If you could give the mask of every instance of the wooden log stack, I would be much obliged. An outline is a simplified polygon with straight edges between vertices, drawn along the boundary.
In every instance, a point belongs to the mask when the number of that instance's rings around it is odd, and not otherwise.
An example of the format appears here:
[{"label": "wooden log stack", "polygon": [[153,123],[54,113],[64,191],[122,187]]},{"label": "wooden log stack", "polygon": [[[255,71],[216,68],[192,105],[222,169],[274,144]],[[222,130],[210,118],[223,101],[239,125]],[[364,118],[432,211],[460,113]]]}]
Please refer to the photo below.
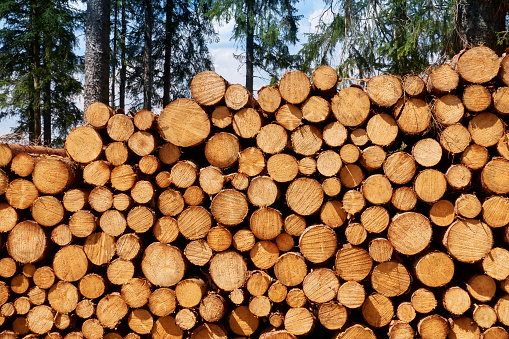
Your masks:
[{"label": "wooden log stack", "polygon": [[0,338],[235,338],[392,338],[509,338],[509,134],[506,130],[509,108],[509,57],[500,58],[487,47],[476,47],[437,67],[427,77],[378,75],[363,84],[339,89],[337,72],[329,66],[319,66],[311,77],[299,71],[287,72],[276,86],[261,88],[256,99],[241,85],[231,85],[211,70],[197,74],[191,83],[192,100],[183,98],[170,103],[158,116],[145,109],[129,116],[96,102],[86,110],[86,125],[72,129],[65,142],[66,158],[61,151],[23,149],[0,144]]}]

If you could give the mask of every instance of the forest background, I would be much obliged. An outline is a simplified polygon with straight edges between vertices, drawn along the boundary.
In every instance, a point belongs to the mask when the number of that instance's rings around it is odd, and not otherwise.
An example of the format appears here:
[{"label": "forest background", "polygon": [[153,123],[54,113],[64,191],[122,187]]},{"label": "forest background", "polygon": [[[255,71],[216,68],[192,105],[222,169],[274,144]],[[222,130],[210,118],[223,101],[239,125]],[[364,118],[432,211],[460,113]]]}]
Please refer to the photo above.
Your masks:
[{"label": "forest background", "polygon": [[[0,4],[0,136],[9,141],[40,143],[60,147],[71,128],[83,124],[83,110],[92,102],[101,101],[116,109],[134,112],[145,108],[157,113],[170,102],[180,97],[190,97],[189,84],[194,74],[206,70],[214,70],[230,82],[243,84],[255,94],[261,86],[275,83],[287,70],[300,69],[310,74],[318,65],[327,64],[336,68],[341,78],[362,79],[379,74],[388,73],[403,77],[407,74],[425,75],[430,66],[443,62],[466,47],[482,44],[489,46],[501,56],[508,44],[508,1],[480,0],[270,0],[87,0],[3,0]],[[343,81],[339,86],[348,86],[351,81]]]}]

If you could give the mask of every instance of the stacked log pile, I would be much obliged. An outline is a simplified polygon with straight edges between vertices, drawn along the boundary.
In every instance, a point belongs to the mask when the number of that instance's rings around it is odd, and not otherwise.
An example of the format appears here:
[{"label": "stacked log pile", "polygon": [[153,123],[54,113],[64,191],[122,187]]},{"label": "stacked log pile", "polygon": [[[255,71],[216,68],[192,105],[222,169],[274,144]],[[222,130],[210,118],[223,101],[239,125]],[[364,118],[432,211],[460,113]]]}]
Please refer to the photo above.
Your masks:
[{"label": "stacked log pile", "polygon": [[311,78],[299,71],[287,72],[276,87],[263,87],[255,99],[243,86],[229,84],[219,75],[210,71],[197,74],[191,84],[192,99],[178,99],[167,106],[158,117],[146,109],[129,116],[96,102],[86,110],[86,124],[71,131],[64,143],[68,158],[16,150],[12,145],[0,145],[0,329],[0,338],[36,337],[47,338],[231,338],[235,337],[288,338],[323,336],[327,338],[509,338],[509,141],[506,129],[509,101],[509,57],[500,58],[487,47],[475,47],[433,70],[426,78],[381,75],[370,78],[365,87],[356,85],[339,90],[336,71],[325,65],[316,69]]}]

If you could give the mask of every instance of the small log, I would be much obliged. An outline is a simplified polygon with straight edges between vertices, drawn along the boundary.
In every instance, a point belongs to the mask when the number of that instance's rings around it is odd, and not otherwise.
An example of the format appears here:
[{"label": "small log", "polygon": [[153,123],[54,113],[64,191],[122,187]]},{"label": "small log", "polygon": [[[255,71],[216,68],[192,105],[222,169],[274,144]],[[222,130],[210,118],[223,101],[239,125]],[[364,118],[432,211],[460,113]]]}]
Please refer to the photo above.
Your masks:
[{"label": "small log", "polygon": [[154,152],[156,148],[156,142],[155,138],[153,134],[146,131],[137,131],[130,136],[127,142],[129,149],[137,155],[141,157],[148,155]]},{"label": "small log", "polygon": [[509,103],[507,98],[507,94],[509,89],[506,87],[501,87],[497,89],[493,95],[493,105],[496,111],[501,114],[505,115],[509,114]]},{"label": "small log", "polygon": [[0,232],[8,232],[12,230],[16,225],[18,222],[18,214],[15,209],[8,204],[6,203],[0,203],[0,220],[2,220],[2,223],[0,223]]},{"label": "small log", "polygon": [[444,237],[443,243],[454,258],[462,262],[471,263],[478,261],[485,257],[489,252],[493,246],[493,237],[491,229],[484,223],[474,219],[467,219],[463,220],[457,220],[449,227]]},{"label": "small log", "polygon": [[170,314],[174,312],[177,305],[176,300],[175,293],[172,289],[166,288],[159,288],[154,290],[149,297],[148,305],[150,312],[156,316],[161,317],[166,317]]},{"label": "small log", "polygon": [[403,87],[404,91],[408,96],[415,97],[419,97],[423,95],[424,93],[425,87],[425,83],[421,77],[414,75],[409,75],[404,79],[403,83]]},{"label": "small log", "polygon": [[119,238],[117,240],[115,244],[116,252],[117,256],[122,259],[127,260],[131,260],[138,256],[141,250],[141,239],[137,234],[133,233],[125,233]]},{"label": "small log", "polygon": [[390,339],[403,339],[408,338],[408,339],[416,337],[415,336],[415,332],[410,324],[407,323],[402,321],[395,321],[390,324],[389,328],[389,332],[388,334]]},{"label": "small log", "polygon": [[255,109],[251,108],[245,108],[234,114],[233,119],[233,128],[236,135],[242,138],[248,139],[253,138],[257,135],[260,130],[262,126],[261,118],[259,114]]},{"label": "small log", "polygon": [[411,279],[410,274],[403,264],[391,261],[387,261],[378,264],[373,268],[373,272],[371,274],[371,285],[375,291],[387,297],[393,297],[401,295],[407,292],[410,287]]},{"label": "small log", "polygon": [[234,304],[238,306],[242,304],[244,301],[245,297],[245,293],[243,289],[239,288],[237,288],[230,292],[228,296],[229,296],[230,301]]},{"label": "small log", "polygon": [[249,305],[249,309],[251,313],[257,317],[265,317],[269,316],[272,306],[270,299],[266,296],[255,296],[250,300]]},{"label": "small log", "polygon": [[330,66],[326,65],[322,65],[314,69],[312,76],[312,81],[314,88],[320,92],[323,95],[336,90],[338,82],[338,74],[336,70]]},{"label": "small log", "polygon": [[500,66],[500,61],[498,56],[491,48],[484,46],[477,46],[466,51],[458,58],[457,68],[459,75],[468,82],[476,84],[481,84],[490,81],[498,74]]},{"label": "small log", "polygon": [[287,130],[292,131],[296,129],[301,123],[303,115],[301,109],[294,105],[290,104],[285,104],[280,106],[275,115],[276,122]]},{"label": "small log", "polygon": [[208,116],[204,110],[194,101],[186,98],[182,98],[174,101],[165,107],[159,116],[158,121],[158,129],[161,136],[164,140],[171,143],[176,146],[185,147],[195,146],[203,142],[208,136],[210,132],[210,121]]},{"label": "small log", "polygon": [[379,75],[373,77],[367,82],[366,91],[371,101],[375,104],[381,107],[390,107],[394,105],[403,94],[403,88],[401,82],[397,77],[390,75]]},{"label": "small log", "polygon": [[[26,315],[30,310],[32,306],[32,305],[29,298],[27,297],[19,297],[14,300],[13,305],[15,309],[15,313],[21,315]],[[5,320],[5,316],[3,316],[4,318]]]},{"label": "small log", "polygon": [[287,287],[291,287],[299,285],[304,279],[307,274],[307,265],[304,258],[300,253],[294,252],[288,252],[281,255],[278,259],[274,266],[274,273],[277,280]]},{"label": "small log", "polygon": [[426,169],[418,174],[415,178],[414,185],[414,189],[416,194],[418,198],[425,202],[432,203],[437,201],[442,198],[445,193],[447,189],[447,181],[445,175],[441,172],[437,170],[433,169]]},{"label": "small log", "polygon": [[320,150],[323,141],[322,136],[321,130],[316,127],[312,125],[304,125],[297,128],[291,135],[291,143],[293,151],[298,154],[305,156],[312,156]]},{"label": "small log", "polygon": [[231,232],[226,228],[220,225],[213,227],[208,231],[207,237],[207,242],[213,251],[220,252],[226,250],[232,245],[233,238]]},{"label": "small log", "polygon": [[248,211],[248,205],[247,200],[244,194],[234,189],[229,189],[220,191],[212,200],[210,210],[215,220],[221,224],[227,226],[234,226],[239,224],[246,218]]},{"label": "small log", "polygon": [[199,306],[199,313],[203,320],[207,322],[218,322],[223,318],[227,311],[225,299],[218,293],[210,293],[202,299]]},{"label": "small log", "polygon": [[152,228],[156,220],[156,216],[155,211],[148,207],[141,205],[137,205],[130,210],[126,218],[127,226],[133,230],[137,233],[144,233]]},{"label": "small log", "polygon": [[482,206],[481,203],[475,194],[462,194],[455,200],[455,213],[462,216],[466,218],[473,218],[477,217],[482,210]]},{"label": "small log", "polygon": [[283,302],[286,298],[287,294],[287,287],[279,281],[275,281],[269,288],[267,294],[269,298],[272,302],[279,303]]},{"label": "small log", "polygon": [[10,168],[12,172],[21,177],[26,177],[32,174],[35,165],[34,160],[32,156],[26,153],[19,153],[12,158]]},{"label": "small log", "polygon": [[105,155],[106,159],[110,164],[114,166],[118,166],[122,165],[128,161],[130,153],[127,145],[123,142],[112,142],[107,145],[105,151]]},{"label": "small log", "polygon": [[265,86],[258,90],[257,95],[257,101],[260,106],[262,110],[268,113],[274,113],[279,107],[281,103],[281,96],[278,89],[275,87],[269,86]]},{"label": "small log", "polygon": [[[347,219],[348,216],[346,211],[344,210],[343,205],[340,201],[336,200],[329,200],[323,204],[320,211],[320,220],[326,225],[332,228],[337,228],[343,225]],[[300,228],[298,234],[300,236],[304,230],[303,228],[301,232]],[[305,227],[305,223],[301,226]],[[297,235],[296,233],[292,235]]]},{"label": "small log", "polygon": [[121,258],[117,258],[111,262],[108,266],[107,271],[107,276],[108,280],[111,284],[118,285],[122,285],[126,283],[133,278],[135,268],[132,262]]},{"label": "small log", "polygon": [[281,125],[275,124],[268,124],[261,128],[259,132],[256,137],[256,141],[258,148],[262,151],[267,154],[274,154],[279,153],[285,149],[288,143],[288,136],[286,130]]},{"label": "small log", "polygon": [[51,307],[44,305],[34,306],[28,313],[26,319],[28,328],[35,334],[41,334],[48,333],[52,329],[54,322],[54,313]]},{"label": "small log", "polygon": [[461,163],[470,169],[475,171],[480,169],[484,167],[489,160],[489,156],[488,151],[485,147],[475,144],[471,144],[464,150],[461,156]]},{"label": "small log", "polygon": [[316,171],[316,161],[314,158],[310,157],[305,157],[301,159],[300,159],[298,163],[298,165],[299,173],[306,176],[310,176],[314,174]]},{"label": "small log", "polygon": [[239,110],[247,106],[252,98],[248,90],[243,86],[239,84],[234,84],[229,86],[226,90],[224,97],[226,106],[233,110]]},{"label": "small log", "polygon": [[191,82],[190,88],[192,97],[201,105],[208,106],[212,106],[217,104],[223,100],[226,89],[227,83],[221,76],[216,73],[212,71],[205,71],[199,73],[194,76]]},{"label": "small log", "polygon": [[381,168],[384,162],[386,157],[386,153],[383,148],[377,145],[373,145],[375,146],[370,146],[364,149],[361,154],[360,159],[360,163],[365,169],[369,171],[373,171]]},{"label": "small log", "polygon": [[330,197],[335,197],[340,193],[341,189],[341,182],[338,177],[330,177],[322,181],[322,188],[325,194]]},{"label": "small log", "polygon": [[85,126],[75,127],[66,137],[65,146],[66,152],[71,159],[79,163],[85,164],[94,161],[101,155],[103,144],[101,137],[97,131],[93,127]]},{"label": "small log", "polygon": [[281,153],[272,155],[267,161],[266,168],[267,166],[267,172],[272,179],[277,182],[287,182],[291,181],[295,179],[299,172],[299,165],[297,161],[294,156],[287,154]]},{"label": "small log", "polygon": [[95,273],[89,273],[80,279],[78,287],[81,295],[89,299],[95,299],[101,297],[104,293],[106,289],[106,285],[103,277]]},{"label": "small log", "polygon": [[209,138],[206,144],[204,153],[207,160],[211,165],[221,168],[227,168],[231,166],[236,163],[239,156],[240,148],[238,139],[235,135],[228,133],[218,133]]},{"label": "small log", "polygon": [[314,179],[308,178],[298,178],[290,184],[286,192],[286,201],[289,207],[296,213],[304,216],[313,214],[318,211],[323,201],[323,191],[319,182]]},{"label": "small log", "polygon": [[216,106],[210,117],[212,124],[217,127],[222,129],[227,127],[231,125],[233,120],[233,115],[229,109],[225,106]]},{"label": "small log", "polygon": [[331,100],[331,105],[332,111],[336,119],[343,125],[349,127],[355,127],[364,123],[368,117],[370,110],[370,100],[368,95],[361,89],[357,87],[349,87],[338,92]]},{"label": "small log", "polygon": [[499,322],[506,326],[509,326],[509,296],[507,295],[503,295],[505,296],[500,297],[495,305],[494,309],[496,311]]},{"label": "small log", "polygon": [[246,290],[253,296],[260,296],[264,295],[267,291],[270,285],[272,278],[268,274],[263,271],[255,271],[250,273],[250,275],[246,282]]},{"label": "small log", "polygon": [[350,281],[360,281],[367,277],[371,270],[373,262],[368,252],[361,247],[358,247],[349,245],[345,245],[342,249],[338,250],[335,259],[335,271],[343,280]]},{"label": "small log", "polygon": [[449,226],[456,218],[454,205],[448,200],[440,200],[435,203],[431,207],[429,215],[431,220],[435,225],[442,226]]},{"label": "small log", "polygon": [[[389,226],[387,235],[389,240],[397,252],[407,255],[414,255],[424,250],[428,245],[431,239],[432,233],[432,229],[430,221],[422,214],[415,212],[405,212],[395,216]],[[411,228],[407,227],[412,224]]]},{"label": "small log", "polygon": [[155,124],[156,120],[156,115],[151,111],[144,109],[143,109],[139,111],[134,115],[133,120],[135,126],[138,130],[143,131],[151,129]]},{"label": "small log", "polygon": [[169,142],[167,142],[162,145],[158,150],[158,156],[161,161],[165,164],[171,165],[177,162],[180,157],[181,153],[181,151],[179,147]]},{"label": "small log", "polygon": [[377,338],[373,331],[368,327],[364,327],[363,325],[358,324],[354,324],[346,329],[345,331],[339,334],[340,335],[334,338],[337,339],[349,339],[360,338],[373,339]]},{"label": "small log", "polygon": [[428,127],[431,122],[432,115],[425,101],[417,98],[410,98],[406,99],[402,98],[395,105],[393,113],[400,130],[405,134],[410,135],[422,134]]},{"label": "small log", "polygon": [[109,181],[110,177],[110,173],[111,173],[109,165],[106,161],[100,160],[96,160],[86,165],[83,171],[83,180],[87,183],[94,186],[103,186]]},{"label": "small log", "polygon": [[[334,121],[326,125],[323,129],[323,141],[328,145],[332,147],[339,147],[344,144],[348,137],[348,132],[346,128],[338,121]],[[367,134],[366,137],[367,140]],[[353,138],[352,141],[353,143]]]},{"label": "small log", "polygon": [[117,166],[112,169],[110,176],[110,180],[112,188],[121,191],[126,191],[131,189],[134,185],[136,181],[136,175],[133,169],[130,165],[123,165]]},{"label": "small log", "polygon": [[369,254],[372,259],[377,262],[385,262],[390,260],[392,256],[393,252],[393,248],[391,244],[387,239],[383,238],[375,238],[369,242]]},{"label": "small log", "polygon": [[313,123],[317,123],[322,122],[326,120],[330,113],[331,109],[329,102],[325,99],[320,96],[311,96],[301,105],[302,117],[306,120]]},{"label": "small log", "polygon": [[494,297],[497,290],[497,285],[494,279],[488,275],[482,274],[478,274],[473,276],[466,281],[466,288],[471,297],[481,302],[489,302]]},{"label": "small log", "polygon": [[339,176],[341,184],[347,188],[354,188],[358,186],[364,179],[364,174],[362,170],[358,165],[354,164],[347,164],[341,168]]},{"label": "small log", "polygon": [[240,153],[238,157],[238,171],[245,174],[249,176],[255,176],[261,173],[265,167],[265,159],[264,155],[261,150],[257,147],[250,147],[243,150]]},{"label": "small log", "polygon": [[116,328],[117,326],[128,313],[128,307],[127,305],[119,293],[112,293],[105,296],[98,302],[96,310],[96,314],[97,318],[104,327],[111,329]]},{"label": "small log", "polygon": [[77,289],[74,285],[69,282],[63,281],[59,281],[51,287],[48,293],[48,301],[51,306],[56,312],[64,314],[74,311],[78,303],[79,294]]},{"label": "small log", "polygon": [[243,252],[251,250],[255,244],[256,240],[254,234],[248,229],[240,229],[240,230],[236,232],[233,236],[233,245],[235,249],[241,252]]},{"label": "small log", "polygon": [[415,319],[416,317],[416,311],[413,307],[411,302],[405,301],[407,302],[401,302],[398,306],[396,312],[396,314],[399,320],[405,322],[409,323]]},{"label": "small log", "polygon": [[120,211],[111,209],[113,210],[108,210],[103,213],[102,214],[99,221],[99,225],[104,232],[112,236],[117,237],[121,235],[125,231],[127,224],[126,220],[124,216]]},{"label": "small log", "polygon": [[254,236],[253,239],[253,244],[249,254],[252,263],[259,269],[268,269],[274,266],[278,259],[279,255],[279,250],[274,242],[266,240],[261,241],[254,243]]},{"label": "small log", "polygon": [[381,294],[374,293],[367,297],[365,301],[362,306],[362,314],[365,321],[370,325],[376,328],[379,328],[389,324],[394,314],[394,309],[392,301],[386,297]]},{"label": "small log", "polygon": [[368,137],[373,144],[381,146],[390,146],[395,140],[398,134],[398,127],[395,120],[390,115],[383,113],[379,114],[376,114],[372,117],[369,120],[366,127],[366,130]]},{"label": "small log", "polygon": [[465,313],[471,306],[471,302],[469,294],[463,289],[457,286],[454,286],[447,289],[443,297],[443,304],[445,309],[454,315],[461,315]]},{"label": "small log", "polygon": [[145,249],[141,264],[142,271],[146,278],[153,284],[157,286],[166,287],[172,286],[178,283],[184,275],[186,267],[185,266],[184,258],[181,251],[176,247],[161,243],[152,243]]},{"label": "small log", "polygon": [[324,268],[319,268],[308,274],[305,278],[302,285],[302,290],[306,298],[312,302],[322,304],[330,301],[336,297],[340,284],[338,278],[332,270]]},{"label": "small log", "polygon": [[311,89],[311,83],[308,75],[301,71],[288,71],[281,79],[279,83],[279,89],[282,99],[283,99],[291,104],[299,104],[303,102],[309,96]]},{"label": "small log", "polygon": [[251,180],[247,192],[247,196],[251,204],[257,207],[264,207],[272,205],[275,202],[279,195],[279,189],[277,185],[274,180],[267,176],[259,176]]},{"label": "small log", "polygon": [[75,245],[69,245],[61,248],[55,255],[53,259],[53,270],[56,277],[61,280],[71,282],[78,281],[87,273],[88,267],[88,260],[86,254],[81,246]]},{"label": "small log", "polygon": [[38,190],[32,182],[25,179],[15,179],[8,184],[5,190],[5,197],[9,205],[17,209],[25,209],[31,206],[34,201],[38,198],[39,194]]},{"label": "small log", "polygon": [[375,174],[366,178],[362,184],[361,189],[362,193],[367,201],[375,205],[382,205],[387,203],[391,200],[393,192],[392,186],[389,180],[385,175],[379,174]]},{"label": "small log", "polygon": [[284,223],[284,228],[285,232],[293,236],[300,236],[303,232],[307,226],[306,221],[304,217],[297,214],[290,214],[285,218]]},{"label": "small log", "polygon": [[88,198],[88,202],[91,208],[95,211],[100,213],[104,212],[112,207],[113,203],[113,192],[109,188],[104,186],[96,187],[90,192]]},{"label": "small log", "polygon": [[251,230],[256,237],[262,240],[271,240],[277,237],[281,232],[283,225],[283,220],[281,214],[278,210],[272,208],[262,207],[252,213],[249,224]]},{"label": "small log", "polygon": [[171,181],[173,185],[179,188],[186,188],[191,186],[196,181],[199,171],[198,165],[191,161],[186,160],[182,160],[177,162],[171,169]]},{"label": "small log", "polygon": [[56,244],[60,246],[66,246],[66,245],[70,244],[73,239],[73,235],[68,225],[62,224],[53,228],[53,229],[51,233],[51,240]]},{"label": "small log", "polygon": [[505,339],[509,338],[509,334],[505,328],[498,326],[494,326],[484,331],[483,336],[484,339]]},{"label": "small log", "polygon": [[232,291],[243,286],[247,278],[247,265],[243,258],[239,253],[232,251],[227,251],[218,253],[211,259],[209,271],[212,279],[218,287],[226,291]]},{"label": "small log", "polygon": [[250,312],[248,306],[238,306],[232,311],[228,317],[228,322],[229,326],[233,333],[242,336],[249,336],[253,334],[257,329],[259,325],[259,319]]},{"label": "small log", "polygon": [[[201,169],[199,175],[199,182],[200,186],[206,194],[211,195],[219,193],[222,189],[224,184],[224,179],[223,174],[220,169],[210,166]],[[239,158],[239,166],[240,166],[242,155]]]},{"label": "small log", "polygon": [[100,266],[108,263],[112,259],[115,254],[115,238],[107,233],[102,232],[98,232],[92,234],[86,238],[83,249],[89,261],[95,265]]},{"label": "small log", "polygon": [[405,184],[409,182],[413,177],[415,173],[416,169],[416,165],[414,160],[408,153],[404,152],[396,152],[389,156],[385,161],[383,165],[383,169],[385,174],[390,181],[396,184]]},{"label": "small log", "polygon": [[191,332],[191,339],[203,339],[208,338],[227,339],[227,332],[219,325],[212,323],[205,323],[199,326]]},{"label": "small log", "polygon": [[465,166],[460,164],[456,164],[449,167],[445,175],[448,185],[454,190],[463,190],[470,186],[471,182],[472,174],[469,168]]},{"label": "small log", "polygon": [[180,306],[187,308],[195,307],[199,304],[206,292],[207,286],[204,280],[200,278],[189,278],[180,281],[176,286],[175,290],[175,294],[178,302]]},{"label": "small log", "polygon": [[412,210],[415,206],[417,202],[417,197],[415,193],[411,187],[402,186],[394,190],[391,202],[398,210],[406,212]]},{"label": "small log", "polygon": [[334,301],[330,301],[332,302],[325,303],[318,306],[318,319],[321,324],[326,328],[330,330],[337,330],[343,327],[346,322],[348,318],[348,313],[346,308],[342,305]]},{"label": "small log", "polygon": [[358,147],[352,144],[344,144],[341,148],[339,153],[342,161],[345,163],[355,163],[359,158],[361,154],[361,153]]},{"label": "small log", "polygon": [[411,299],[411,303],[413,307],[416,311],[420,313],[425,314],[429,313],[435,309],[437,305],[437,301],[435,296],[431,290],[424,288],[420,288],[412,293]]},{"label": "small log", "polygon": [[290,308],[285,315],[284,324],[287,331],[294,335],[304,335],[310,332],[313,327],[315,322],[315,318],[309,310],[305,308]]},{"label": "small log", "polygon": [[330,177],[336,175],[339,171],[342,165],[341,159],[340,155],[332,150],[327,150],[322,152],[318,155],[317,162],[317,169],[320,174],[324,176]]},{"label": "small log", "polygon": [[109,107],[105,104],[100,102],[95,102],[90,104],[85,111],[85,120],[93,127],[98,129],[102,129],[106,127],[109,120],[114,114],[115,116],[115,111]]},{"label": "small log", "polygon": [[34,221],[27,220],[29,221],[23,221],[19,223],[9,232],[6,243],[9,255],[15,260],[23,264],[35,262],[43,258],[47,244],[47,238],[42,228]]},{"label": "small log", "polygon": [[186,246],[184,250],[184,256],[188,259],[191,264],[198,266],[204,266],[209,262],[213,255],[213,250],[205,240],[201,239],[195,240],[189,242]]},{"label": "small log", "polygon": [[496,323],[497,319],[497,315],[495,311],[491,306],[487,305],[474,305],[474,310],[472,315],[473,319],[479,327],[484,328],[490,328]]},{"label": "small log", "polygon": [[507,180],[507,174],[509,170],[509,161],[503,158],[492,158],[492,160],[487,163],[483,169],[481,173],[481,179],[482,187],[488,191],[497,194],[505,194],[509,192],[509,180]]},{"label": "small log", "polygon": [[343,196],[342,205],[343,203],[343,209],[350,217],[356,214],[361,212],[364,208],[366,203],[365,200],[364,195],[360,192],[356,190],[348,190]]},{"label": "small log", "polygon": [[504,134],[505,127],[503,121],[496,115],[492,113],[484,112],[473,117],[469,122],[468,127],[468,131],[470,132],[473,142],[481,146],[488,147],[495,145]]},{"label": "small log", "polygon": [[360,245],[366,240],[367,236],[367,232],[365,228],[359,223],[349,223],[345,229],[345,235],[347,242],[348,242],[353,245]]},{"label": "small log", "polygon": [[433,70],[427,79],[427,88],[428,92],[438,94],[448,93],[454,91],[457,87],[459,83],[459,74],[448,64],[443,64],[433,69]]},{"label": "small log", "polygon": [[152,231],[157,240],[164,243],[170,243],[177,239],[179,233],[178,228],[177,221],[173,218],[169,216],[163,216],[157,220]]},{"label": "small log", "polygon": [[108,120],[107,129],[108,136],[115,141],[119,141],[123,142],[127,141],[134,132],[134,125],[132,117],[122,114],[115,114]]},{"label": "small log", "polygon": [[94,314],[95,310],[94,304],[88,299],[83,299],[76,305],[75,314],[79,317],[83,319],[87,319],[91,317]]},{"label": "small log", "polygon": [[499,280],[504,280],[509,277],[509,252],[507,249],[500,247],[495,247],[489,252],[487,256],[483,259],[482,264],[483,269],[486,274],[494,279]]},{"label": "small log", "polygon": [[475,113],[482,112],[486,110],[490,107],[492,100],[492,96],[490,92],[485,86],[473,84],[465,87],[463,91],[462,100],[464,105],[467,110]]},{"label": "small log", "polygon": [[48,266],[42,266],[38,268],[37,268],[33,275],[33,281],[35,285],[42,289],[46,289],[50,288],[53,284],[55,280],[55,275],[52,268]]}]

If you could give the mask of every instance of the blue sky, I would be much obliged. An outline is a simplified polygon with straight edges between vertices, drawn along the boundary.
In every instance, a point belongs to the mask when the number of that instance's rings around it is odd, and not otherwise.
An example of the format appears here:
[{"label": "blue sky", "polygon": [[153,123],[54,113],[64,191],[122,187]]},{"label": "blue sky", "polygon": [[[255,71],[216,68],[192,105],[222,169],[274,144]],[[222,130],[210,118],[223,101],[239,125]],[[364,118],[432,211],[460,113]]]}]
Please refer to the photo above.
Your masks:
[{"label": "blue sky", "polygon": [[[215,71],[232,84],[238,83],[245,84],[245,68],[233,57],[234,53],[239,53],[242,51],[236,50],[235,41],[230,40],[234,23],[230,22],[231,23],[222,25],[214,24],[219,37],[219,41],[208,46],[212,55]],[[295,46],[295,50],[300,49],[300,43],[305,41],[304,34],[314,30],[324,6],[323,1],[317,0],[311,0],[309,1],[301,1],[297,6],[298,14],[303,16],[299,24],[299,44]],[[269,83],[269,79],[267,75],[255,70],[254,89],[254,93],[263,86]],[[15,124],[15,119],[3,119],[0,123],[0,136],[11,133],[11,129]],[[79,49],[84,54],[85,41],[83,36]],[[161,107],[156,107],[153,112],[159,113]],[[84,105],[81,97],[78,101],[78,105]],[[85,10],[84,4],[79,3],[79,7]]]}]

